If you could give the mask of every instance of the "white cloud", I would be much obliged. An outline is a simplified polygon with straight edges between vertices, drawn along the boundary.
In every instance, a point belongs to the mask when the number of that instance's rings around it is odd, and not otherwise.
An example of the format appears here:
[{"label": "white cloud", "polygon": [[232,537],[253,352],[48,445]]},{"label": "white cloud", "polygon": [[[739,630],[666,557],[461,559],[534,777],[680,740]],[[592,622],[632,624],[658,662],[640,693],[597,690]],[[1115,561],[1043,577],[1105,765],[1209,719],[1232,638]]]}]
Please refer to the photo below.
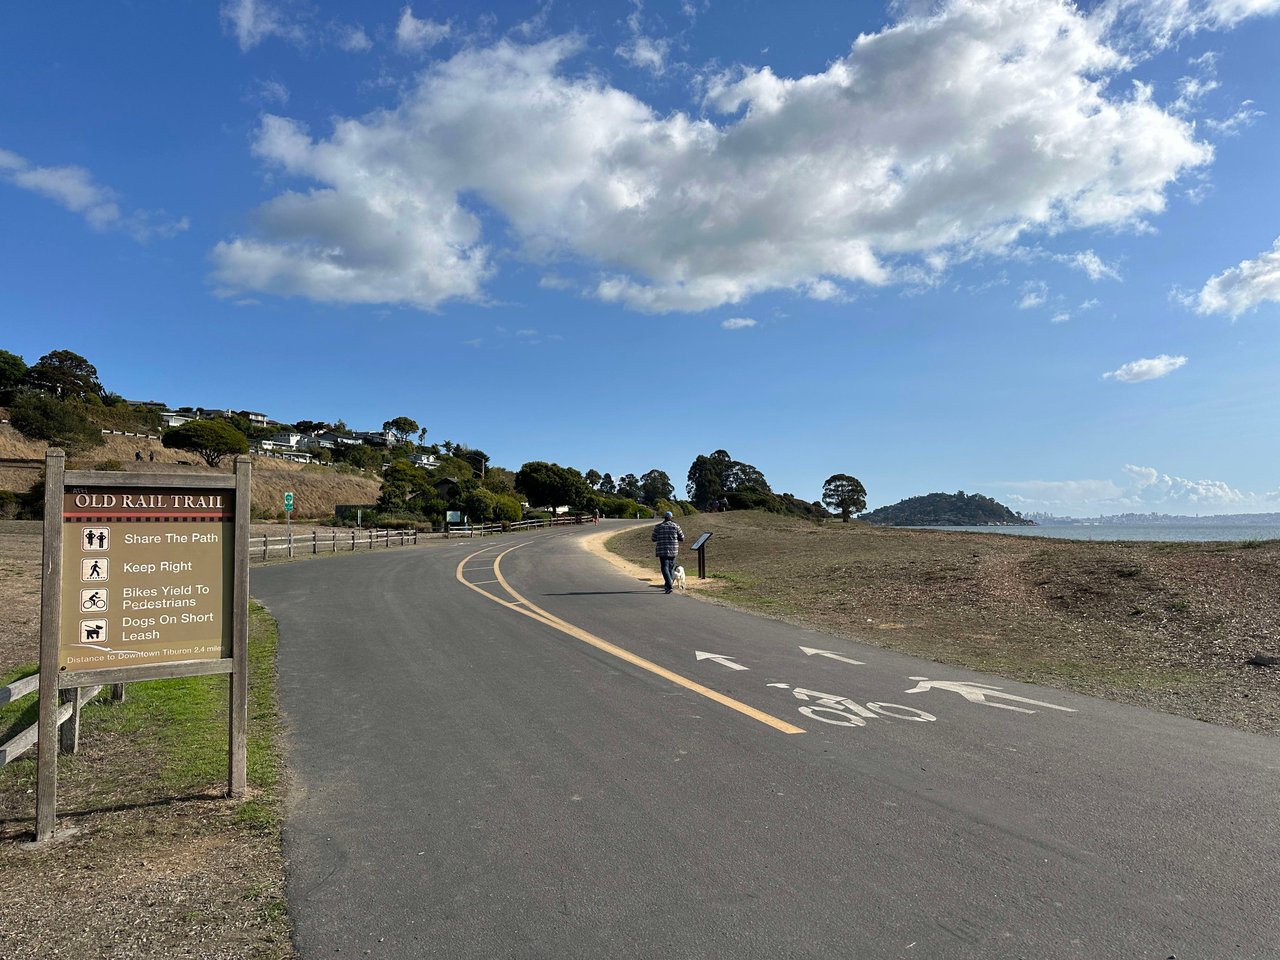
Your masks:
[{"label": "white cloud", "polygon": [[666,39],[641,36],[635,36],[617,48],[615,53],[633,66],[647,70],[660,75],[665,71],[670,44]]},{"label": "white cloud", "polygon": [[[792,79],[745,68],[707,80],[709,118],[656,110],[593,73],[565,69],[581,45],[573,38],[469,48],[429,68],[396,108],[337,122],[329,137],[314,139],[290,120],[266,118],[255,150],[304,184],[260,208],[255,233],[226,241],[213,251],[217,277],[226,289],[297,293],[314,298],[407,303],[430,309],[451,298],[480,299],[492,261],[479,212],[494,213],[522,253],[545,262],[558,259],[598,269],[589,295],[645,311],[698,310],[742,302],[766,290],[821,297],[850,284],[884,285],[919,271],[919,262],[955,262],[977,250],[999,255],[1022,235],[1093,227],[1138,228],[1164,208],[1171,184],[1213,157],[1189,124],[1156,105],[1145,87],[1115,93],[1128,62],[1105,44],[1095,22],[1059,0],[948,0],[935,15],[910,18],[854,42],[850,53],[817,74]],[[400,26],[423,24],[405,6]]]},{"label": "white cloud", "polygon": [[1055,324],[1060,324],[1068,322],[1071,320],[1071,314],[1065,310],[1061,312],[1057,313],[1051,318],[1050,323]]},{"label": "white cloud", "polygon": [[1193,480],[1164,473],[1152,467],[1125,464],[1120,480],[1008,481],[996,484],[1001,489],[1011,491],[1004,499],[1024,512],[1031,511],[1064,512],[1068,515],[1093,515],[1129,512],[1146,513],[1230,513],[1274,511],[1280,503],[1280,491],[1256,493],[1238,490],[1225,481],[1207,479]]},{"label": "white cloud", "polygon": [[297,22],[291,20],[281,5],[273,0],[224,0],[220,12],[223,22],[235,35],[242,51],[246,52],[273,36],[296,43],[302,43],[306,40],[304,28]]},{"label": "white cloud", "polygon": [[1230,268],[1211,278],[1191,301],[1197,312],[1202,314],[1225,313],[1234,318],[1267,302],[1280,302],[1280,236],[1269,251],[1264,252],[1254,259],[1242,261],[1238,266]]},{"label": "white cloud", "polygon": [[415,18],[410,6],[404,6],[396,30],[396,45],[403,52],[419,52],[435,45],[448,37],[451,31],[450,24]]},{"label": "white cloud", "polygon": [[1234,136],[1266,115],[1263,111],[1254,108],[1252,100],[1245,100],[1233,115],[1223,120],[1207,118],[1203,121],[1206,127],[1220,136]]},{"label": "white cloud", "polygon": [[1084,301],[1079,305],[1078,309],[1083,310],[1090,310],[1096,308],[1101,302],[1095,298],[1091,298]]},{"label": "white cloud", "polygon": [[1142,382],[1163,377],[1186,365],[1187,360],[1186,356],[1171,356],[1162,354],[1156,357],[1140,359],[1126,363],[1116,370],[1103,374],[1103,379],[1114,379],[1128,383]]},{"label": "white cloud", "polygon": [[1028,281],[1022,285],[1021,292],[1022,294],[1017,304],[1018,308],[1023,310],[1035,308],[1045,305],[1048,297],[1048,290],[1047,285],[1040,281]]},{"label": "white cloud", "polygon": [[1107,0],[1098,7],[1096,20],[1117,32],[1136,30],[1149,42],[1160,48],[1173,44],[1182,36],[1206,30],[1230,30],[1248,17],[1268,15],[1280,11],[1280,0]]},{"label": "white cloud", "polygon": [[276,80],[260,80],[254,93],[250,99],[262,104],[272,104],[278,106],[283,106],[287,104],[290,98],[290,91],[284,83]]},{"label": "white cloud", "polygon": [[338,28],[338,44],[344,51],[360,53],[372,50],[373,42],[360,26],[344,25]]},{"label": "white cloud", "polygon": [[123,211],[115,191],[96,182],[90,171],[78,166],[35,166],[16,153],[0,149],[0,179],[50,199],[69,211],[82,215],[91,228],[100,232],[119,230],[142,242],[154,236],[169,237],[186,230],[190,224],[185,217],[175,221],[163,213],[141,210]]},{"label": "white cloud", "polygon": [[720,325],[723,329],[730,330],[736,330],[749,328],[757,326],[757,321],[751,318],[739,317],[725,319]]},{"label": "white cloud", "polygon": [[1092,250],[1078,252],[1065,258],[1066,262],[1074,268],[1084,271],[1092,281],[1096,281],[1105,278],[1119,280],[1120,276],[1116,268],[1106,263]]}]

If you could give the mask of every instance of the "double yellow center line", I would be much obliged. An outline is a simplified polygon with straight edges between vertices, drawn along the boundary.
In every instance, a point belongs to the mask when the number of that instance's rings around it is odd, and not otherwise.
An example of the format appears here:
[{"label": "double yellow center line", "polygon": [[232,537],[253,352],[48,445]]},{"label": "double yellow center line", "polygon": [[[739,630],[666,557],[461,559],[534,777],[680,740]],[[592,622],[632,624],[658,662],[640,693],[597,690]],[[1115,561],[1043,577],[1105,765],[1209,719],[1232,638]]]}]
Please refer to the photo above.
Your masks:
[{"label": "double yellow center line", "polygon": [[511,599],[505,599],[487,591],[463,577],[465,565],[491,548],[479,551],[464,558],[456,567],[456,580],[490,600],[537,621],[604,652],[784,733],[791,734],[805,733],[804,729],[768,714],[698,683],[622,648],[563,620],[535,605],[516,591],[503,576],[499,565],[503,557],[528,543],[508,548],[493,559],[493,579],[482,583],[498,583]]}]

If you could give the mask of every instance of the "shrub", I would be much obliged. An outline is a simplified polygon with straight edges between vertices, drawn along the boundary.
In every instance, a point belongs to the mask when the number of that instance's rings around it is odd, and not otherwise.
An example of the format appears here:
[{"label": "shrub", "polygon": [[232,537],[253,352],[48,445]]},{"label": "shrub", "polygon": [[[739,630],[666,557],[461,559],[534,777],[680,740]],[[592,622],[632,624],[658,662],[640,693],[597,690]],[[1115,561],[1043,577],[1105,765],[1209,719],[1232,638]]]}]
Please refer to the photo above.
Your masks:
[{"label": "shrub", "polygon": [[103,445],[101,430],[90,422],[78,405],[69,403],[39,391],[21,390],[15,399],[10,411],[11,425],[26,437],[65,448],[69,453]]},{"label": "shrub", "polygon": [[101,462],[94,468],[98,471],[119,472],[124,470],[124,466],[121,461],[114,459],[109,459]]}]

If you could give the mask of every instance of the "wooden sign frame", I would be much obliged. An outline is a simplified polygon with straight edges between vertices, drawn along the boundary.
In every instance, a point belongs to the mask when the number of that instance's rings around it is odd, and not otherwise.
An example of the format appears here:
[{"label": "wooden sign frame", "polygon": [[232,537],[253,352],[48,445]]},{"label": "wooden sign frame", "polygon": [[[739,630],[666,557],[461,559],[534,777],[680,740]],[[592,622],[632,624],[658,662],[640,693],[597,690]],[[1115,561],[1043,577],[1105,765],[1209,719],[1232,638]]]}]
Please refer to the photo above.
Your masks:
[{"label": "wooden sign frame", "polygon": [[[64,451],[50,448],[46,456],[43,551],[36,813],[36,842],[53,839],[56,823],[58,716],[65,690],[77,698],[80,687],[193,676],[227,674],[229,679],[228,754],[228,796],[241,797],[245,793],[248,696],[248,579],[251,460],[247,457],[236,457],[234,474],[140,474],[94,471],[66,471]],[[230,589],[231,651],[227,657],[67,671],[60,670],[63,623],[63,546],[65,527],[65,490],[69,488],[120,488],[170,491],[223,490],[234,493],[231,576],[222,589]]]}]

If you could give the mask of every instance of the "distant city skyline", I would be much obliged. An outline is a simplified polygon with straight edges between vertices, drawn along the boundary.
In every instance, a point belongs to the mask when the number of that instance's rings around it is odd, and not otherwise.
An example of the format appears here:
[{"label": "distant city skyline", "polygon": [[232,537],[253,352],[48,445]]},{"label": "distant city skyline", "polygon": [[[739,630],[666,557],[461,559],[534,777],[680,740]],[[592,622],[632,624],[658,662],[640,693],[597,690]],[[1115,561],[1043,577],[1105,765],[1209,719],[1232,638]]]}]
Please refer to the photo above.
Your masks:
[{"label": "distant city skyline", "polygon": [[689,0],[491,4],[245,0],[193,5],[141,0],[126,6],[9,5],[0,16],[0,305],[0,345],[30,362],[68,348],[94,362],[106,387],[132,399],[256,410],[282,422],[342,420],[359,431],[408,415],[428,429],[427,442],[463,441],[512,469],[534,459],[617,475],[663,469],[682,492],[690,462],[719,448],[760,469],[775,490],[817,501],[828,475],[852,473],[867,486],[869,509],[930,492],[979,491],[1019,511],[1064,515],[1280,513],[1280,459],[1271,440],[1280,414],[1280,194],[1274,178],[1280,151],[1280,0],[908,0],[879,4]]}]

